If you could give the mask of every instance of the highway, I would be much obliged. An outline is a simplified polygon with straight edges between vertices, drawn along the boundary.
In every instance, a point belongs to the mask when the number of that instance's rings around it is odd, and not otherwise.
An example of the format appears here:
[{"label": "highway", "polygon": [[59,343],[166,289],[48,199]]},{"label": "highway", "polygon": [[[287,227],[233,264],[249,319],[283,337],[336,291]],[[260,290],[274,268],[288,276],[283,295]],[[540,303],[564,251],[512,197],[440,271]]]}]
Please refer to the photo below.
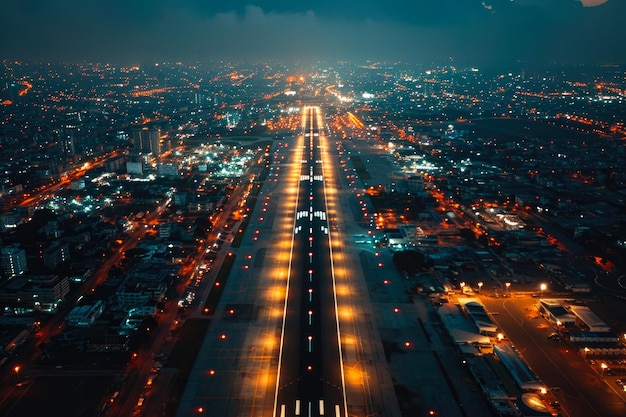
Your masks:
[{"label": "highway", "polygon": [[347,416],[347,406],[340,337],[330,227],[327,212],[327,195],[324,177],[324,165],[319,143],[323,131],[322,117],[319,108],[309,107],[304,110],[303,124],[304,140],[299,183],[297,187],[291,247],[281,331],[273,415],[277,417],[302,416]]}]

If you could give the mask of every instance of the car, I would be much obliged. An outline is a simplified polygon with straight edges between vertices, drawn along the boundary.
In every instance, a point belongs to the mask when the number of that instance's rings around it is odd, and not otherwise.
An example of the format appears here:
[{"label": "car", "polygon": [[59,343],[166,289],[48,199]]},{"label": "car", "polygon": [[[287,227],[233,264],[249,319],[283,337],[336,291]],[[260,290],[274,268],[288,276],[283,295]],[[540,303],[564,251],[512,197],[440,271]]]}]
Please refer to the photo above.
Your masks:
[{"label": "car", "polygon": [[617,385],[622,386],[626,385],[625,384],[625,382],[623,380],[619,379],[615,381]]}]

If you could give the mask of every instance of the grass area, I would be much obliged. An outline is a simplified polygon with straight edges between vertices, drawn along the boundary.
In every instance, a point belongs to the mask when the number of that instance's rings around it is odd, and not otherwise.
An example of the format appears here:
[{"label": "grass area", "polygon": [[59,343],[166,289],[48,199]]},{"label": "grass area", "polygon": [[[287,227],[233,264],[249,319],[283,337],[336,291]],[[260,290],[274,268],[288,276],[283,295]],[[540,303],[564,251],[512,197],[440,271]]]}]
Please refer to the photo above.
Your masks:
[{"label": "grass area", "polygon": [[70,417],[92,416],[97,414],[102,403],[102,399],[113,382],[113,376],[42,376],[36,377],[30,386],[18,387],[6,398],[0,411],[0,415],[8,417],[39,416],[51,416],[60,415]]},{"label": "grass area", "polygon": [[179,335],[170,355],[168,360],[167,367],[177,368],[182,372],[189,372],[192,368],[199,350],[203,342],[210,323],[210,319],[189,319],[184,322],[179,331]]},{"label": "grass area", "polygon": [[221,297],[224,288],[231,270],[236,258],[236,254],[229,252],[226,257],[225,257],[220,269],[217,274],[215,281],[204,304],[202,312],[205,314],[213,314],[215,311]]},{"label": "grass area", "polygon": [[175,377],[169,388],[169,392],[163,413],[164,416],[174,416],[188,380],[190,373],[203,342],[210,323],[210,319],[188,319],[181,327],[177,341],[172,350],[167,363],[167,367],[176,368],[180,371]]},{"label": "grass area", "polygon": [[361,157],[357,155],[352,155],[351,158],[352,163],[354,167],[357,172],[358,177],[362,180],[366,180],[371,179],[371,176],[368,171],[364,162],[363,162]]},{"label": "grass area", "polygon": [[[230,246],[233,248],[238,248],[240,247],[246,230],[249,223],[250,217],[246,216],[242,221],[236,233]],[[249,202],[251,197],[247,197],[249,198],[248,202]],[[256,204],[256,198],[254,198],[255,202]]]}]

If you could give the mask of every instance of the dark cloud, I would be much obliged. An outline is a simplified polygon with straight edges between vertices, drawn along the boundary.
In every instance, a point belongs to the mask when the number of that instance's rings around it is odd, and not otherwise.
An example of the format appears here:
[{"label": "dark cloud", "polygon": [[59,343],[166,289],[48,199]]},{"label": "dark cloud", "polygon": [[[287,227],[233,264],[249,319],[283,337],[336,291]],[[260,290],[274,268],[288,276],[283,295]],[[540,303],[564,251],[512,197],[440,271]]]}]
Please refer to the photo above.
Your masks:
[{"label": "dark cloud", "polygon": [[215,1],[187,0],[0,0],[0,57],[49,60],[79,60],[137,62],[160,60],[261,59],[315,60],[320,59],[398,59],[413,62],[442,62],[451,56],[459,63],[478,66],[505,63],[519,59],[540,64],[551,61],[584,62],[626,62],[626,51],[622,46],[626,38],[621,29],[621,18],[626,12],[626,1],[609,1],[597,7],[586,7],[578,0],[393,0],[297,1],[259,0],[252,4],[249,0]]}]

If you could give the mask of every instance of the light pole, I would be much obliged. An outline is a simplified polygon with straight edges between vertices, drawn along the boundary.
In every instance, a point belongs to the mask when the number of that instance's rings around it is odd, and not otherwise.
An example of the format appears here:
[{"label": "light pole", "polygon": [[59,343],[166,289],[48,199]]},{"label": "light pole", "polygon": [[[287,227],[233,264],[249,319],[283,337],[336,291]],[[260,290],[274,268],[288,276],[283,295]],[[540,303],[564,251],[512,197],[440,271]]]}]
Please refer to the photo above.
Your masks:
[{"label": "light pole", "polygon": [[605,371],[608,367],[608,365],[607,364],[603,362],[602,364],[601,362],[601,367],[603,377],[605,372]]},{"label": "light pole", "polygon": [[20,368],[20,366],[16,366],[15,365],[14,370],[16,374],[17,381],[19,384],[20,380],[19,374]]},{"label": "light pole", "polygon": [[545,283],[541,283],[540,286],[541,293],[541,297],[543,297],[543,294],[546,289],[547,289],[547,285]]},{"label": "light pole", "polygon": [[477,286],[478,284],[479,293],[480,293],[483,286],[483,282],[478,282]]},{"label": "light pole", "polygon": [[462,282],[458,285],[460,285],[461,293],[464,294],[465,290],[464,292],[465,282]]},{"label": "light pole", "polygon": [[511,295],[510,294],[509,290],[511,285],[510,281],[505,283],[506,291],[507,296]]}]

